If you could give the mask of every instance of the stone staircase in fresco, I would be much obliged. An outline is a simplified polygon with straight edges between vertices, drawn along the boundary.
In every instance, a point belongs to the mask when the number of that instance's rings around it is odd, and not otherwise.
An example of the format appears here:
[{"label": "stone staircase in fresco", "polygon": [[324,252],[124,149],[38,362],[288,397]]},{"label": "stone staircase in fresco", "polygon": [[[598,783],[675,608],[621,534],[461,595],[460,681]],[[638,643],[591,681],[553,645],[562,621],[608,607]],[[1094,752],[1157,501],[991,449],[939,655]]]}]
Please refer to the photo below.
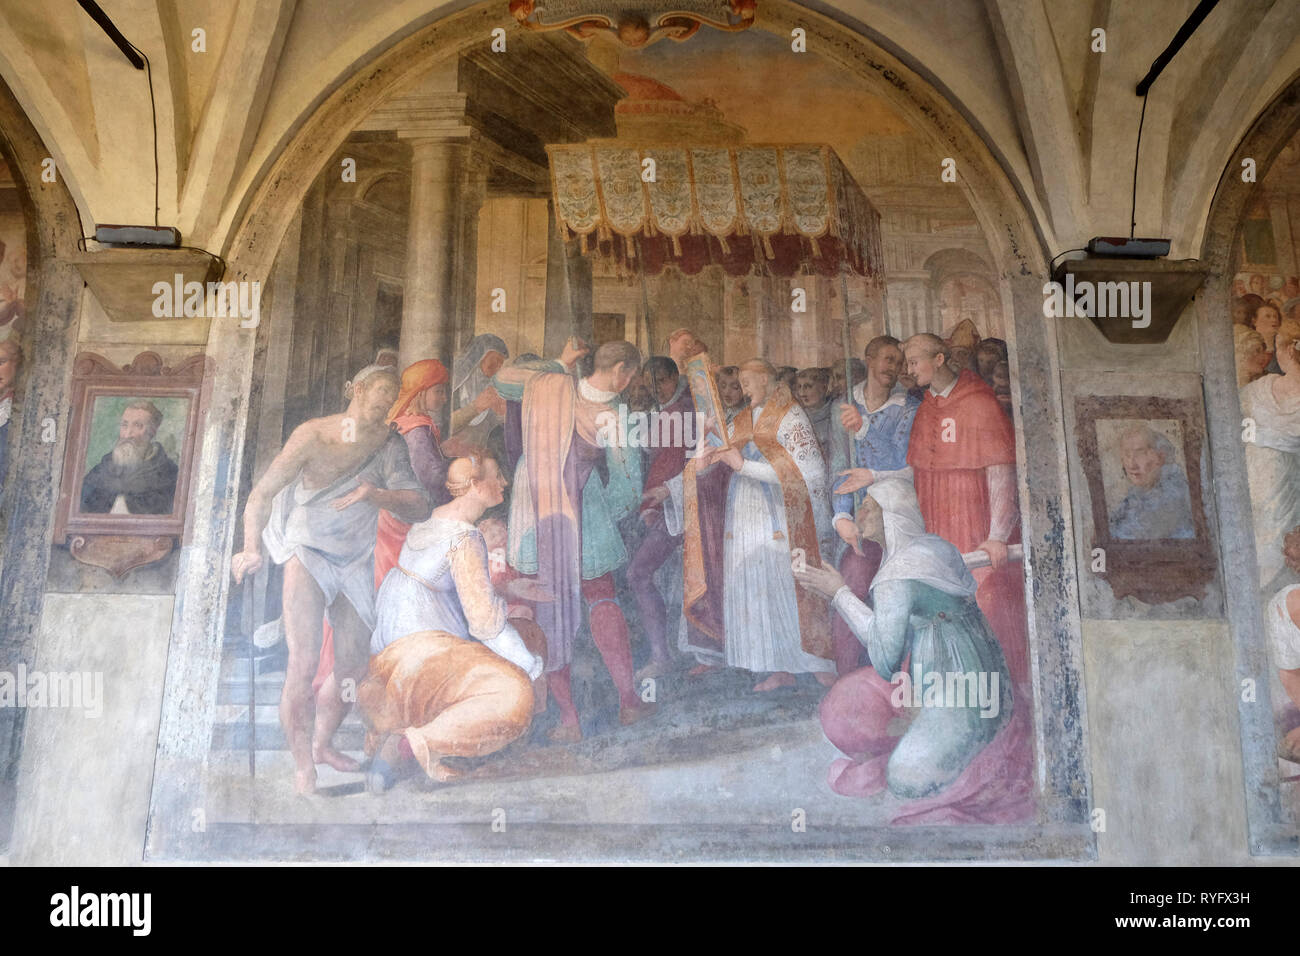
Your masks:
[{"label": "stone staircase in fresco", "polygon": [[[250,678],[247,642],[227,642],[223,656],[212,745],[214,751],[248,751],[250,735],[249,716],[250,699],[254,704],[255,726],[253,736],[257,751],[287,751],[287,744],[280,724],[278,708],[284,680],[285,650],[283,643],[272,649],[257,651],[255,677],[253,681],[254,698],[250,698]],[[346,752],[360,752],[363,744],[364,729],[354,707],[335,736],[335,746]]]}]

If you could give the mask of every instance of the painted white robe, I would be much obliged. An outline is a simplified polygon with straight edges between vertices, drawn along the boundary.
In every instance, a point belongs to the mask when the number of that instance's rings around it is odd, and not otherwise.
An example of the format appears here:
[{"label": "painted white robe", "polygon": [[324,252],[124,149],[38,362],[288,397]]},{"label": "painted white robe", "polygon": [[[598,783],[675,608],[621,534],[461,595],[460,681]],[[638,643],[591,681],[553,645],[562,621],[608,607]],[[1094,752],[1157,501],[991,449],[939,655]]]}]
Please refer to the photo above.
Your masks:
[{"label": "painted white robe", "polygon": [[1268,588],[1283,567],[1282,543],[1285,535],[1300,524],[1300,399],[1291,399],[1280,405],[1271,388],[1280,376],[1266,375],[1239,390],[1243,416],[1254,420],[1256,427],[1255,441],[1245,443],[1248,484],[1250,491],[1261,588]]},{"label": "painted white robe", "polygon": [[[759,672],[833,672],[835,663],[802,651],[789,539],[781,487],[776,471],[751,440],[743,450],[744,466],[730,478],[724,544],[724,621],[727,665]],[[830,499],[822,451],[805,411],[796,404],[789,409],[778,427],[777,438],[795,462],[807,486],[821,550],[827,555],[834,554]],[[764,409],[761,405],[752,410],[757,423]],[[829,619],[813,626],[829,628]]]}]

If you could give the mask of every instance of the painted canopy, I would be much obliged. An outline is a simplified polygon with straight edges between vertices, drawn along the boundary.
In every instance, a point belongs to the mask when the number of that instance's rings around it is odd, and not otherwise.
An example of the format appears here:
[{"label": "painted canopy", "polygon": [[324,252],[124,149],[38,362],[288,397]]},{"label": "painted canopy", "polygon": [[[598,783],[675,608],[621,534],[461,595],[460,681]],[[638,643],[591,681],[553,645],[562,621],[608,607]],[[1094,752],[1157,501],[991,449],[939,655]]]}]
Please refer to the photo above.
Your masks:
[{"label": "painted canopy", "polygon": [[[576,144],[548,146],[556,213],[560,229],[568,238],[581,237],[584,251],[613,258],[625,269],[655,275],[671,264],[692,275],[715,263],[734,276],[754,272],[785,276],[807,271],[830,276],[843,269],[877,281],[884,272],[878,214],[832,149],[824,145],[715,147],[636,147]],[[644,160],[654,159],[652,181],[643,181]]]}]

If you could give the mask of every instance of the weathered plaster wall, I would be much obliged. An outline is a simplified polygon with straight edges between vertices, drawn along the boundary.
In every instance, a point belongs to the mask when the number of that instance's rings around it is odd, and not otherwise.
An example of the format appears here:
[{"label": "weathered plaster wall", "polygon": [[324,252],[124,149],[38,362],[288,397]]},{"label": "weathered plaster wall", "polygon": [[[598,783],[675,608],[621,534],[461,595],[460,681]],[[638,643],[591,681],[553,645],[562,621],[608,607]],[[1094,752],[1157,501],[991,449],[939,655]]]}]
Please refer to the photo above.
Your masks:
[{"label": "weathered plaster wall", "polygon": [[1104,864],[1157,865],[1223,865],[1249,863],[1230,636],[1224,621],[1145,621],[1085,620],[1083,624],[1084,669],[1089,705],[1090,754],[1096,807],[1105,812],[1105,829],[1098,834],[1099,862]]},{"label": "weathered plaster wall", "polygon": [[148,809],[153,760],[174,597],[170,595],[47,595],[34,667],[42,671],[102,674],[102,715],[97,718],[73,708],[29,708],[24,748],[40,758],[24,761],[19,775],[16,826],[10,853],[15,864],[68,865],[127,865],[140,862]]},{"label": "weathered plaster wall", "polygon": [[[0,603],[6,610],[0,626],[0,669],[13,673],[20,664],[31,664],[35,657],[36,641],[43,601],[54,500],[60,476],[66,418],[65,405],[82,283],[73,267],[65,260],[73,252],[80,228],[71,196],[62,182],[44,183],[23,173],[37,168],[48,152],[6,85],[0,82],[0,150],[19,184],[20,199],[28,227],[28,296],[35,296],[34,320],[27,326],[32,339],[41,343],[28,360],[22,383],[26,393],[16,448],[21,450],[7,476],[3,503],[4,561],[0,578]],[[0,707],[0,849],[9,847],[26,711]],[[54,444],[40,441],[46,420],[53,420],[61,426]]]},{"label": "weathered plaster wall", "polygon": [[[1105,830],[1098,834],[1100,862],[1120,864],[1228,863],[1249,860],[1231,633],[1221,614],[1220,571],[1206,601],[1149,606],[1130,598],[1115,602],[1108,586],[1090,573],[1087,558],[1093,516],[1078,461],[1076,436],[1071,426],[1068,443],[1076,527],[1080,528],[1076,559],[1082,596],[1082,631],[1095,806],[1105,812]],[[1090,320],[1056,318],[1065,402],[1080,394],[1165,395],[1203,399],[1197,302],[1189,304],[1165,344],[1140,346],[1110,344]],[[1216,511],[1212,475],[1206,471],[1207,511]],[[1218,520],[1211,518],[1213,533],[1218,538]],[[1207,445],[1204,458],[1210,461],[1214,450]]]}]

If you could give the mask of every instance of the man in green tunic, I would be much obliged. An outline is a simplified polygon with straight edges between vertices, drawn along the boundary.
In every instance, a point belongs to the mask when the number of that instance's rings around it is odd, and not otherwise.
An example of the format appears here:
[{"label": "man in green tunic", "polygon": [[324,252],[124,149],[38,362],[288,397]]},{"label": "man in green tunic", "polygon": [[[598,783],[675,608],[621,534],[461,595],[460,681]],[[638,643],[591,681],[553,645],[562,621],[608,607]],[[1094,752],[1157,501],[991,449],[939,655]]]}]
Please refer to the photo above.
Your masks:
[{"label": "man in green tunic", "polygon": [[548,683],[560,709],[561,723],[550,735],[554,742],[572,742],[582,738],[570,685],[570,662],[584,602],[589,610],[589,629],[620,696],[620,720],[627,725],[650,715],[656,705],[642,703],[635,691],[627,624],[615,595],[614,574],[629,558],[617,523],[638,507],[643,493],[640,450],[608,441],[610,417],[617,419],[617,399],[640,370],[640,351],[629,342],[605,342],[595,353],[593,374],[580,380],[568,373],[587,348],[572,340],[559,361],[501,369],[492,384],[506,402],[521,402],[521,456],[516,469],[510,509],[507,561],[522,574],[533,575],[554,600],[538,604],[537,621],[547,638],[546,672],[551,675]]}]

